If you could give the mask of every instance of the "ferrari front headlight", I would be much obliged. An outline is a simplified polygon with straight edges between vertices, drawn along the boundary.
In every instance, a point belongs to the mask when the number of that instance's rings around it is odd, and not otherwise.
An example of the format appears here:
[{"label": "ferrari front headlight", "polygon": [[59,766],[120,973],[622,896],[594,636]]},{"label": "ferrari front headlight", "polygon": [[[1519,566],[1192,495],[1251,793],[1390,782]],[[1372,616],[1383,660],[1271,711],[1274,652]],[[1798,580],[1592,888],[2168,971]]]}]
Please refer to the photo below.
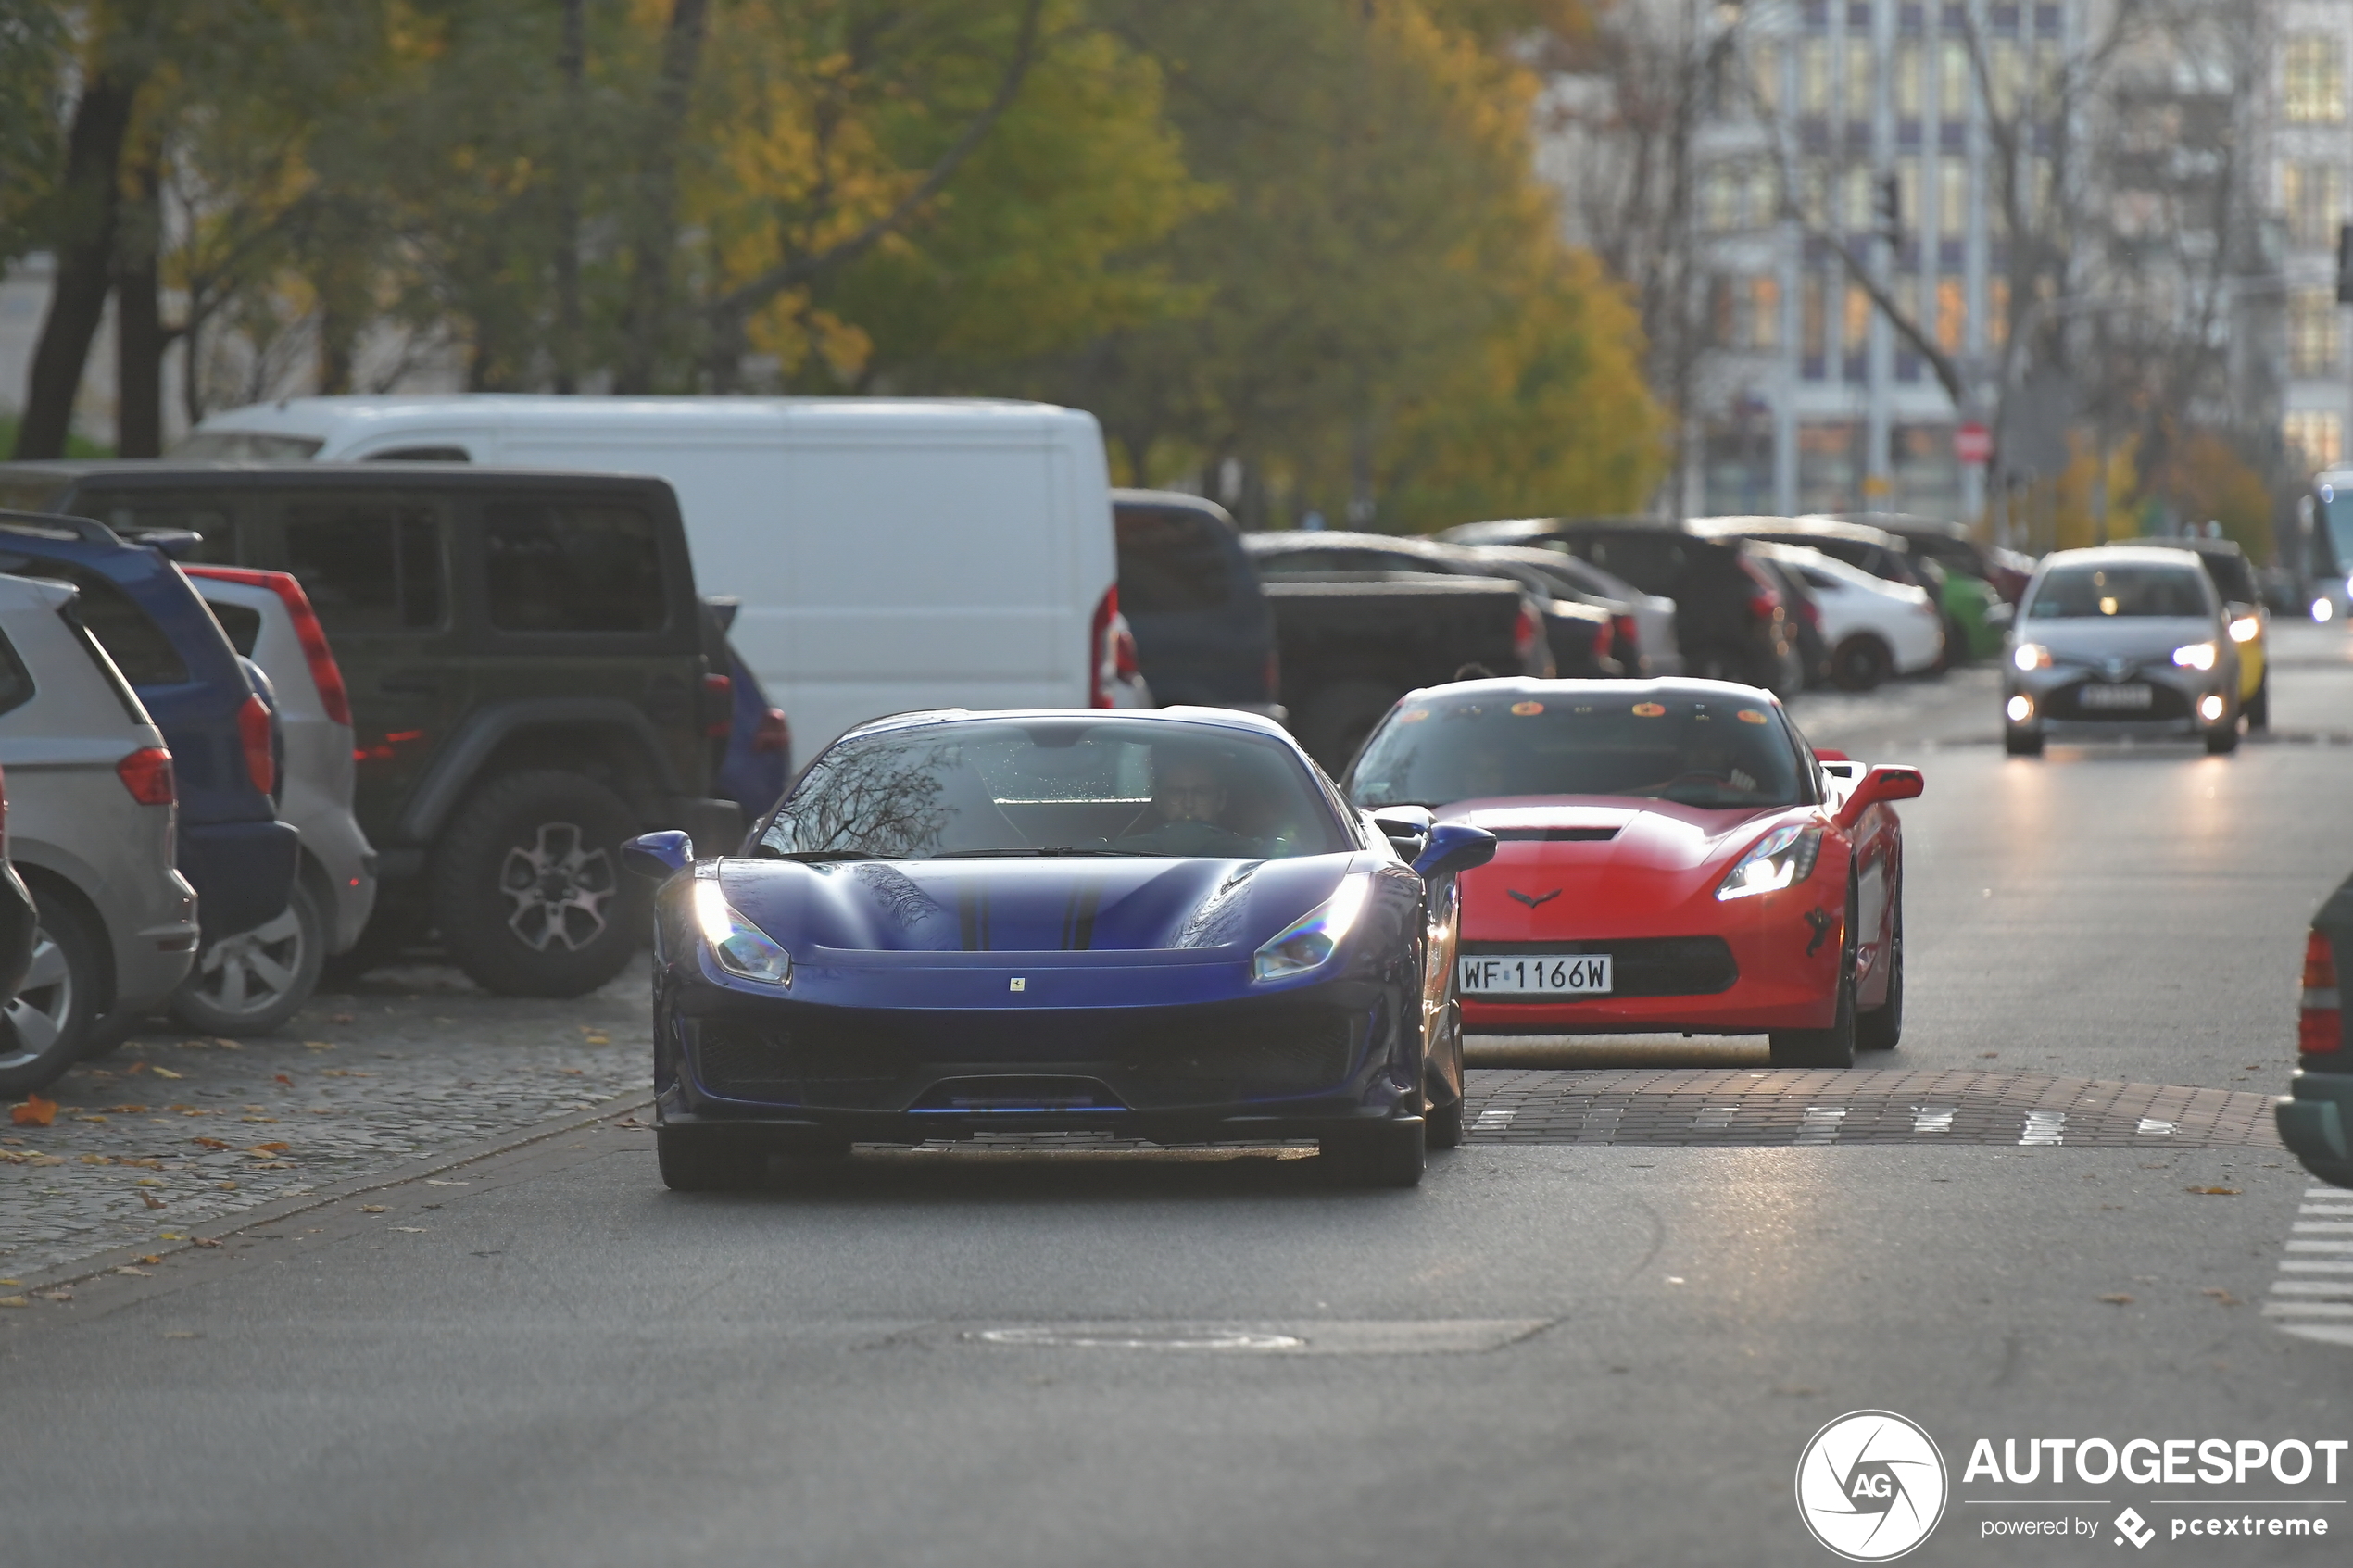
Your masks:
[{"label": "ferrari front headlight", "polygon": [[1717,889],[1717,899],[1724,901],[1785,889],[1809,876],[1819,852],[1822,832],[1820,827],[1791,822],[1774,830],[1754,846],[1732,869]]},{"label": "ferrari front headlight", "polygon": [[750,921],[731,907],[716,879],[705,878],[694,883],[692,894],[695,920],[717,963],[728,972],[748,979],[777,985],[790,985],[793,966],[790,955]]},{"label": "ferrari front headlight", "polygon": [[1328,899],[1262,946],[1253,956],[1253,973],[1259,981],[1286,978],[1314,970],[1330,960],[1357,919],[1368,897],[1372,879],[1371,872],[1356,872],[1344,876]]}]

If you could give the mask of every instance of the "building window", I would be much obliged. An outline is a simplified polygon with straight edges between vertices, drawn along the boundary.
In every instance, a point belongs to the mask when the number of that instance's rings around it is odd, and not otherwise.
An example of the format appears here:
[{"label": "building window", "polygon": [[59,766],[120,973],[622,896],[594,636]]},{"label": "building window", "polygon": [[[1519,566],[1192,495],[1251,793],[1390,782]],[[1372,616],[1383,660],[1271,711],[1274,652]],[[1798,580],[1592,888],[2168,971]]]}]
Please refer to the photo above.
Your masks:
[{"label": "building window", "polygon": [[1960,354],[1965,348],[1967,318],[1964,282],[1959,277],[1941,277],[1937,282],[1935,331],[1939,345],[1949,354]]},{"label": "building window", "polygon": [[1827,115],[1830,106],[1830,70],[1829,44],[1826,39],[1816,37],[1806,40],[1799,56],[1799,100],[1801,112],[1809,116]]},{"label": "building window", "polygon": [[1940,233],[1948,238],[1959,238],[1967,229],[1967,202],[1969,184],[1969,172],[1966,159],[1947,156],[1938,161],[1938,203]]},{"label": "building window", "polygon": [[1917,157],[1904,157],[1897,161],[1894,171],[1897,182],[1897,227],[1899,232],[1916,234],[1923,226],[1921,160]]},{"label": "building window", "polygon": [[1923,114],[1923,64],[1921,44],[1916,40],[1906,40],[1898,44],[1894,52],[1892,94],[1894,113],[1900,119],[1918,119]]},{"label": "building window", "polygon": [[1872,308],[1869,295],[1859,284],[1849,283],[1844,291],[1843,331],[1843,352],[1851,358],[1865,351]]},{"label": "building window", "polygon": [[1761,351],[1770,351],[1780,344],[1780,306],[1778,280],[1770,275],[1759,275],[1748,281],[1748,307],[1749,346]]},{"label": "building window", "polygon": [[1753,44],[1750,51],[1751,88],[1757,107],[1768,117],[1777,116],[1781,101],[1781,52],[1778,45],[1769,41]]},{"label": "building window", "polygon": [[1818,360],[1827,353],[1827,280],[1817,274],[1807,278],[1803,284],[1801,294],[1801,347],[1803,355],[1810,359]]},{"label": "building window", "polygon": [[1986,282],[1986,307],[1983,328],[1985,345],[1988,348],[1998,350],[2006,345],[2009,323],[2010,288],[2007,277],[1991,277]]},{"label": "building window", "polygon": [[1848,167],[1844,182],[1845,200],[1843,227],[1852,234],[1867,234],[1877,226],[1874,209],[1874,182],[1871,169],[1860,164]]},{"label": "building window", "polygon": [[1957,39],[1946,39],[1941,43],[1939,52],[1940,72],[1940,118],[1948,120],[1965,119],[1974,94],[1973,69],[1966,43]]},{"label": "building window", "polygon": [[2282,166],[2280,185],[2282,205],[2291,243],[2300,245],[2319,247],[2334,246],[2344,214],[2344,182],[2341,169],[2331,164],[2290,164]]},{"label": "building window", "polygon": [[2315,470],[2336,466],[2342,454],[2342,416],[2334,411],[2289,411],[2282,420],[2284,444],[2305,470]]},{"label": "building window", "polygon": [[2287,326],[2290,374],[2300,377],[2333,376],[2339,361],[2338,308],[2332,290],[2296,290],[2287,299]]},{"label": "building window", "polygon": [[2284,50],[2284,116],[2290,124],[2334,124],[2344,120],[2344,55],[2341,41],[2328,34],[2309,33],[2290,37]]},{"label": "building window", "polygon": [[1873,107],[1873,85],[1878,74],[1876,58],[1869,37],[1850,34],[1845,44],[1846,81],[1843,112],[1848,121],[1860,121],[1871,117]]}]

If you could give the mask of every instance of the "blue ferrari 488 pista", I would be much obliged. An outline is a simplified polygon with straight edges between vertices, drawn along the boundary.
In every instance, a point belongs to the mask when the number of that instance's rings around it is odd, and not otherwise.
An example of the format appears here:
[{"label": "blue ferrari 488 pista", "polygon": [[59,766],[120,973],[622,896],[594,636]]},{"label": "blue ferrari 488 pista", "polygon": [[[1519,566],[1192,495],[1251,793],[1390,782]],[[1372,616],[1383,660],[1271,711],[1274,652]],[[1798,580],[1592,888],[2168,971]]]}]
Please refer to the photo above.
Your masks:
[{"label": "blue ferrari 488 pista", "polygon": [[656,903],[653,1027],[661,1171],[673,1189],[720,1189],[757,1184],[772,1158],[839,1158],[856,1142],[913,1143],[990,1131],[1098,1129],[1160,1142],[1312,1138],[1350,1180],[1385,1185],[1418,1181],[1425,1147],[1460,1140],[1463,1099],[1459,1012],[1454,1002],[1455,874],[1492,857],[1493,836],[1407,809],[1378,820],[1356,812],[1290,737],[1270,721],[1222,709],[906,714],[852,730],[820,756],[734,856],[698,859],[684,834],[650,834],[628,846],[631,864],[665,879]]}]

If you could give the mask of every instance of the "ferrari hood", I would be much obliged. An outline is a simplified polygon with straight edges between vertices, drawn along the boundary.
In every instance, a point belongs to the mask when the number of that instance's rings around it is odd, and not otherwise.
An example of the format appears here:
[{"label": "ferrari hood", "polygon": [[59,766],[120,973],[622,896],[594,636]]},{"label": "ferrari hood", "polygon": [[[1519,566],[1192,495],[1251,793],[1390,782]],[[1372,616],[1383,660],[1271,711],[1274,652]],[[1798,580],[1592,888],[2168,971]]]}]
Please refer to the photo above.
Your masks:
[{"label": "ferrari hood", "polygon": [[804,954],[819,949],[884,952],[1203,951],[1203,955],[1252,949],[1329,897],[1353,859],[1347,853],[1270,861],[1193,859],[1068,859],[872,861],[824,864],[737,859],[720,861],[717,874],[731,904],[789,950]]},{"label": "ferrari hood", "polygon": [[1459,803],[1441,817],[1495,832],[1500,842],[1494,861],[1462,875],[1465,936],[1481,940],[1508,941],[1680,932],[1689,922],[1678,916],[1695,904],[1712,905],[1715,889],[1743,853],[1783,821],[1810,819],[1812,807],[1717,810],[1662,802],[1596,797]]}]

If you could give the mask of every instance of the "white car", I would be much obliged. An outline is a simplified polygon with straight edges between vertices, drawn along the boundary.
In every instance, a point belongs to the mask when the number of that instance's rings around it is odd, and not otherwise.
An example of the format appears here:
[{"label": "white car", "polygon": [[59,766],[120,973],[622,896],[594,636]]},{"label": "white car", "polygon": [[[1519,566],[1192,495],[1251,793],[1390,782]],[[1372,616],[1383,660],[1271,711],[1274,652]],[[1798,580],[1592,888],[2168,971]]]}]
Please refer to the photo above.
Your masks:
[{"label": "white car", "polygon": [[287,909],[254,930],[222,937],[206,947],[170,1005],[174,1015],[192,1028],[231,1036],[263,1033],[290,1018],[314,989],[325,957],[350,949],[365,928],[377,894],[376,857],[353,813],[354,734],[343,677],[302,585],[289,573],[208,565],[182,568],[240,653],[260,667],[273,689],[284,755],[278,812],[298,833],[302,858]]},{"label": "white car", "polygon": [[1809,547],[1758,542],[1746,546],[1766,554],[1800,578],[1820,613],[1822,637],[1829,647],[1832,679],[1843,689],[1860,691],[1872,689],[1889,678],[1933,670],[1941,660],[1945,639],[1942,614],[1927,591],[1919,586],[1893,583]]},{"label": "white car", "polygon": [[661,477],[675,490],[699,583],[741,601],[729,638],[811,756],[866,720],[912,709],[1147,706],[1150,695],[1132,670],[1132,639],[1116,600],[1117,566],[1107,460],[1098,422],[1087,412],[1026,402],[943,399],[457,395],[305,397],[256,405],[208,417],[173,452],[175,458],[243,461],[438,460]]}]

